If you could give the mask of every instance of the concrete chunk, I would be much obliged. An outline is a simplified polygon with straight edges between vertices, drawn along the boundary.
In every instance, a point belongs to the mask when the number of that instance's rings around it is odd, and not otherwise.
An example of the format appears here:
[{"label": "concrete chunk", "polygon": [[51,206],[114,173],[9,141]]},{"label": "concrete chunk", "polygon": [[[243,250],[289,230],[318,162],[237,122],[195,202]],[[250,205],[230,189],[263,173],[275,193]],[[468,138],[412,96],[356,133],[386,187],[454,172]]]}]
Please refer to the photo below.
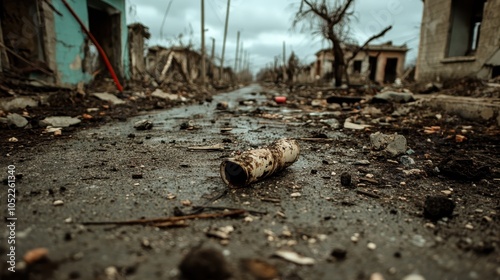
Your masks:
[{"label": "concrete chunk", "polygon": [[93,95],[101,100],[110,102],[114,105],[124,104],[126,102],[112,94],[108,93],[93,93]]},{"label": "concrete chunk", "polygon": [[77,124],[81,122],[81,120],[77,118],[73,118],[68,116],[61,116],[59,117],[48,117],[43,120],[40,121],[40,125],[43,126],[62,127],[69,127],[69,126]]}]

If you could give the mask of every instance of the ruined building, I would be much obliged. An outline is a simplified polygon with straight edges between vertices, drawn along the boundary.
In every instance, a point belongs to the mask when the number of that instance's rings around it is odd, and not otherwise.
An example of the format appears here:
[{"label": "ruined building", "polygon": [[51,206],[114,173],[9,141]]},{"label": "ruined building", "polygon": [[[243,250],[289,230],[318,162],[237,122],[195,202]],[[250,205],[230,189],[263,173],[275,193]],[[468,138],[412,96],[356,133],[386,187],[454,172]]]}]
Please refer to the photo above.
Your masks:
[{"label": "ruined building", "polygon": [[500,76],[500,0],[425,0],[423,16],[421,26],[420,44],[415,77],[419,80],[435,80],[452,78],[473,77],[485,79]]},{"label": "ruined building", "polygon": [[[406,53],[408,49],[405,45],[397,46],[392,44],[392,42],[388,42],[383,44],[372,44],[367,46],[355,56],[347,67],[347,71],[353,83],[354,82],[365,82],[369,80],[381,84],[394,82],[396,78],[403,76]],[[334,58],[331,49],[324,49],[316,53],[317,58],[312,68],[312,76],[323,77],[333,72],[333,64]],[[345,57],[348,58],[352,55],[352,51],[356,46],[346,44],[343,48]]]},{"label": "ruined building", "polygon": [[81,82],[88,82],[98,75],[107,75],[107,70],[100,58],[97,50],[79,24],[77,18],[87,27],[102,47],[119,79],[125,79],[129,74],[129,54],[126,47],[127,40],[126,11],[125,0],[66,0],[76,15],[76,18],[65,5],[63,0],[49,0],[45,1],[27,0],[0,0],[0,69],[3,77],[31,81],[35,80],[46,84],[60,86],[73,86]]}]

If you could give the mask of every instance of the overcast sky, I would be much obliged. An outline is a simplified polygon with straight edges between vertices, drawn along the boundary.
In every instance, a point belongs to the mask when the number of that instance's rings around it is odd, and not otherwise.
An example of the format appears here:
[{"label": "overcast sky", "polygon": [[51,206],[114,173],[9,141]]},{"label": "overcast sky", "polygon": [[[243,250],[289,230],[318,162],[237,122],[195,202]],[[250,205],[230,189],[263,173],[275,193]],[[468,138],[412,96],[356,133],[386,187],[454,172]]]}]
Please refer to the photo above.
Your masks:
[{"label": "overcast sky", "polygon": [[[234,66],[236,52],[237,30],[241,32],[240,40],[243,44],[243,49],[248,51],[252,70],[254,73],[274,60],[275,55],[281,58],[283,41],[286,41],[286,57],[293,50],[303,64],[314,61],[316,51],[328,47],[327,42],[303,32],[291,29],[293,17],[299,6],[300,0],[231,0],[228,32],[226,45],[225,66]],[[407,54],[407,63],[415,60],[418,51],[419,31],[423,5],[421,0],[389,0],[385,1],[365,0],[356,0],[354,6],[355,17],[351,27],[353,38],[361,44],[372,35],[379,32],[389,25],[393,25],[393,29],[375,43],[390,41],[398,45],[406,43],[410,50]],[[182,34],[182,43],[186,45],[191,42],[198,51],[201,47],[201,1],[197,0],[127,0],[127,23],[140,22],[150,28],[151,36],[149,46],[158,45],[169,46],[179,43],[179,34]],[[206,45],[208,56],[211,51],[212,38],[215,38],[215,53],[217,58],[221,56],[227,0],[205,0],[205,11]],[[168,5],[172,1],[171,5],[162,28],[162,24]]]}]

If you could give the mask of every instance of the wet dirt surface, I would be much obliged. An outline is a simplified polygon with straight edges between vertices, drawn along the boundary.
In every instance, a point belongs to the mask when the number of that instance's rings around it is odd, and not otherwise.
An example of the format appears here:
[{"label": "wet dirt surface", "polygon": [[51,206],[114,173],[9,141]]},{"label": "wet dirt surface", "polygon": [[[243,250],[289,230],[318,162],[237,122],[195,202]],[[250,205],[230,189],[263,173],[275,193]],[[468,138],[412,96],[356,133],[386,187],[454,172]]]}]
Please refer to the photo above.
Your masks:
[{"label": "wet dirt surface", "polygon": [[[418,118],[409,115],[373,124],[368,130],[333,129],[318,120],[336,117],[341,123],[348,117],[355,118],[359,113],[356,108],[332,108],[308,106],[311,97],[289,96],[290,102],[282,106],[269,101],[276,92],[254,85],[233,92],[214,96],[212,102],[147,113],[123,122],[111,122],[100,127],[83,129],[60,141],[45,141],[36,146],[13,149],[8,157],[2,152],[2,169],[6,178],[7,165],[12,164],[23,177],[17,180],[16,227],[16,261],[33,248],[44,247],[49,250],[48,259],[11,273],[6,270],[7,230],[1,230],[0,257],[1,279],[180,279],[179,263],[191,249],[200,245],[218,249],[226,258],[229,270],[234,279],[259,279],[244,269],[245,259],[259,259],[276,268],[280,279],[368,279],[378,272],[386,279],[401,279],[413,273],[428,279],[500,279],[500,228],[499,135],[490,126],[467,122],[445,115],[436,120],[435,113],[421,113]],[[235,217],[189,220],[187,226],[162,228],[138,225],[81,225],[85,222],[114,221],[173,216],[175,206],[186,214],[193,210],[190,206],[205,205],[229,188],[220,179],[219,168],[222,161],[234,153],[266,145],[279,138],[297,138],[302,151],[299,160],[281,173],[245,188],[234,189],[208,205],[249,210],[245,214]],[[391,157],[370,149],[370,134],[378,131],[389,134],[396,132],[406,137],[414,163],[405,167],[400,156]],[[423,213],[427,196],[450,199],[455,203],[451,216],[437,219]],[[313,265],[299,265],[272,256],[279,249],[288,249],[315,260]],[[212,230],[228,226],[234,227],[227,239],[215,238]],[[145,118],[154,124],[152,130],[138,131],[132,126]],[[453,130],[470,130],[466,142],[457,142]],[[193,150],[188,147],[224,144],[224,150]],[[423,134],[424,127],[440,125],[439,133]],[[352,184],[346,187],[340,183],[343,172],[351,176]],[[377,105],[385,112],[395,109],[391,104]],[[416,105],[410,111],[426,111]],[[206,213],[221,211],[205,209]],[[63,205],[53,205],[60,199]]]}]

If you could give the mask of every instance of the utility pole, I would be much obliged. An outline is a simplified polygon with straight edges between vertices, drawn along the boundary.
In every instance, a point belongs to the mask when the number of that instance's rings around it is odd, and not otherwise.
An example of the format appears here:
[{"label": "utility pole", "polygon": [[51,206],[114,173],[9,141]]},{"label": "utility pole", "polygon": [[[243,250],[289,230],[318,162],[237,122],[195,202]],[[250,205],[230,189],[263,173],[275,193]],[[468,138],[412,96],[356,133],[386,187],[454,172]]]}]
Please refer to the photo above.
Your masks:
[{"label": "utility pole", "polygon": [[210,68],[211,70],[212,79],[216,78],[215,77],[214,73],[214,69],[215,61],[214,62],[215,54],[215,38],[212,37],[212,43],[211,56],[210,60],[211,64]]},{"label": "utility pole", "polygon": [[204,88],[205,84],[206,74],[205,55],[205,32],[204,13],[204,0],[201,0],[201,42],[202,46],[201,47],[201,71],[202,85]]},{"label": "utility pole", "polygon": [[237,34],[237,44],[236,51],[235,64],[234,69],[235,73],[237,73],[238,59],[239,44],[240,38],[240,31],[238,31]]},{"label": "utility pole", "polygon": [[242,66],[243,54],[244,56],[243,51],[243,42],[241,42],[240,47],[239,55],[238,64],[238,70],[240,71],[242,70]]},{"label": "utility pole", "polygon": [[224,35],[223,44],[221,61],[220,70],[220,74],[219,79],[222,80],[223,76],[223,72],[224,60],[225,50],[227,34],[228,24],[229,14],[230,4],[230,0],[228,0],[226,14],[225,24]]},{"label": "utility pole", "polygon": [[283,42],[283,82],[287,81],[286,80],[286,44],[284,40]]}]

